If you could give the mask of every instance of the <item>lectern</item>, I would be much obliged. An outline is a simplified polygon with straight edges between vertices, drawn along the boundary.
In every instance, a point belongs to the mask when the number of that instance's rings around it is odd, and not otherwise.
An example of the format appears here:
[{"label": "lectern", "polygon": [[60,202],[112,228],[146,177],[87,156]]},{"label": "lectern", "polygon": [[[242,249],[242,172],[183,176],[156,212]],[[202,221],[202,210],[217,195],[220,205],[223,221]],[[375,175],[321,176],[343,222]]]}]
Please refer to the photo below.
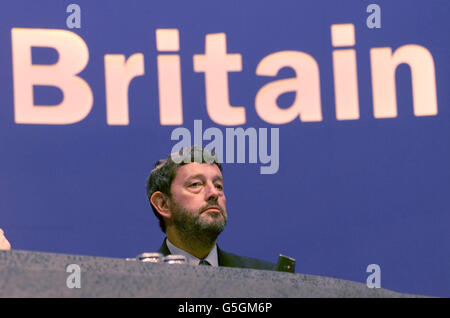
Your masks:
[{"label": "lectern", "polygon": [[[217,268],[206,266],[194,266],[183,264],[173,264],[132,262],[120,259],[12,250],[0,252],[0,297],[112,297],[199,298],[286,298],[325,297],[421,297],[415,295],[403,294],[384,289],[369,289],[365,284],[326,277],[270,271],[221,267]],[[79,269],[79,286],[69,284],[75,267]]]}]

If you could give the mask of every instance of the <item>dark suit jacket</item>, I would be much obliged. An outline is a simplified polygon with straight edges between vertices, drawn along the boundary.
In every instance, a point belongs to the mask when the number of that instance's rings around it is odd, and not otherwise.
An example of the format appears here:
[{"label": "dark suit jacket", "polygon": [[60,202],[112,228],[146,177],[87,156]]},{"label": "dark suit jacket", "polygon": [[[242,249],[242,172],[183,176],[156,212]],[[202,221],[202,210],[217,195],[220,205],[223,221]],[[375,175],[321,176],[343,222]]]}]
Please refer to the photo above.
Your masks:
[{"label": "dark suit jacket", "polygon": [[[265,270],[275,270],[275,265],[269,262],[260,260],[253,258],[239,256],[234,254],[228,253],[222,250],[217,246],[217,250],[219,266],[228,267],[247,268]],[[165,256],[171,254],[168,248],[165,239],[162,245],[158,252],[163,254]]]}]

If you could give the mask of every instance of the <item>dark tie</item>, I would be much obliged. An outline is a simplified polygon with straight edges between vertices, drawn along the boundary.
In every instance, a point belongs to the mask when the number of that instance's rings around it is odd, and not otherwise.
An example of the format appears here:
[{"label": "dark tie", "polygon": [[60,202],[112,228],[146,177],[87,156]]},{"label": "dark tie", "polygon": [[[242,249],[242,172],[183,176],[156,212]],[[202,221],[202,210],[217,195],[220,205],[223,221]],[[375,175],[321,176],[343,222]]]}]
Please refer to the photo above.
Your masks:
[{"label": "dark tie", "polygon": [[199,265],[210,266],[212,265],[207,261],[202,259],[201,261],[200,259]]}]

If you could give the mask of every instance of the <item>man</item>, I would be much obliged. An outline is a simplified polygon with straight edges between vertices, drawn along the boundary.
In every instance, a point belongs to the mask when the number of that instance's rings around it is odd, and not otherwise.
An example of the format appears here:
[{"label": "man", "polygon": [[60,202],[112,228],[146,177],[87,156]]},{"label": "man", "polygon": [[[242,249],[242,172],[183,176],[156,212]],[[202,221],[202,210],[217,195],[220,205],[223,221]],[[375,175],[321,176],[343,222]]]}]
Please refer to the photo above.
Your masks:
[{"label": "man", "polygon": [[11,248],[11,246],[9,242],[6,238],[2,229],[0,229],[0,250],[10,250]]},{"label": "man", "polygon": [[247,268],[274,270],[274,264],[252,258],[238,256],[221,250],[216,243],[218,236],[224,229],[228,218],[221,165],[216,158],[202,149],[194,146],[180,154],[174,153],[167,158],[157,162],[147,181],[147,195],[153,211],[159,220],[160,228],[167,236],[162,245],[159,252],[165,255],[172,254],[180,254],[186,256],[189,264]]}]

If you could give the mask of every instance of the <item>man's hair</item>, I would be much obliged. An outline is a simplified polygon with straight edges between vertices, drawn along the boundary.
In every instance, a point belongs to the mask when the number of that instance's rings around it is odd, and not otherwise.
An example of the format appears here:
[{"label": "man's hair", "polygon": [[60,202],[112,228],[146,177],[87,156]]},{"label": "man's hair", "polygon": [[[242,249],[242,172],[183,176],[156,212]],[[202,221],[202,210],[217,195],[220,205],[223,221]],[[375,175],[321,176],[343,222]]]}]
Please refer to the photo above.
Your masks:
[{"label": "man's hair", "polygon": [[171,185],[176,176],[177,171],[180,166],[194,162],[215,164],[222,172],[222,166],[219,162],[217,157],[209,152],[209,151],[198,146],[191,146],[193,147],[186,148],[181,151],[170,154],[167,158],[158,160],[147,179],[146,186],[146,191],[148,199],[154,213],[158,219],[161,230],[165,233],[166,231],[166,227],[164,222],[164,218],[160,215],[151,202],[151,197],[155,191],[159,191],[167,195],[171,199],[171,193],[170,191]]}]

